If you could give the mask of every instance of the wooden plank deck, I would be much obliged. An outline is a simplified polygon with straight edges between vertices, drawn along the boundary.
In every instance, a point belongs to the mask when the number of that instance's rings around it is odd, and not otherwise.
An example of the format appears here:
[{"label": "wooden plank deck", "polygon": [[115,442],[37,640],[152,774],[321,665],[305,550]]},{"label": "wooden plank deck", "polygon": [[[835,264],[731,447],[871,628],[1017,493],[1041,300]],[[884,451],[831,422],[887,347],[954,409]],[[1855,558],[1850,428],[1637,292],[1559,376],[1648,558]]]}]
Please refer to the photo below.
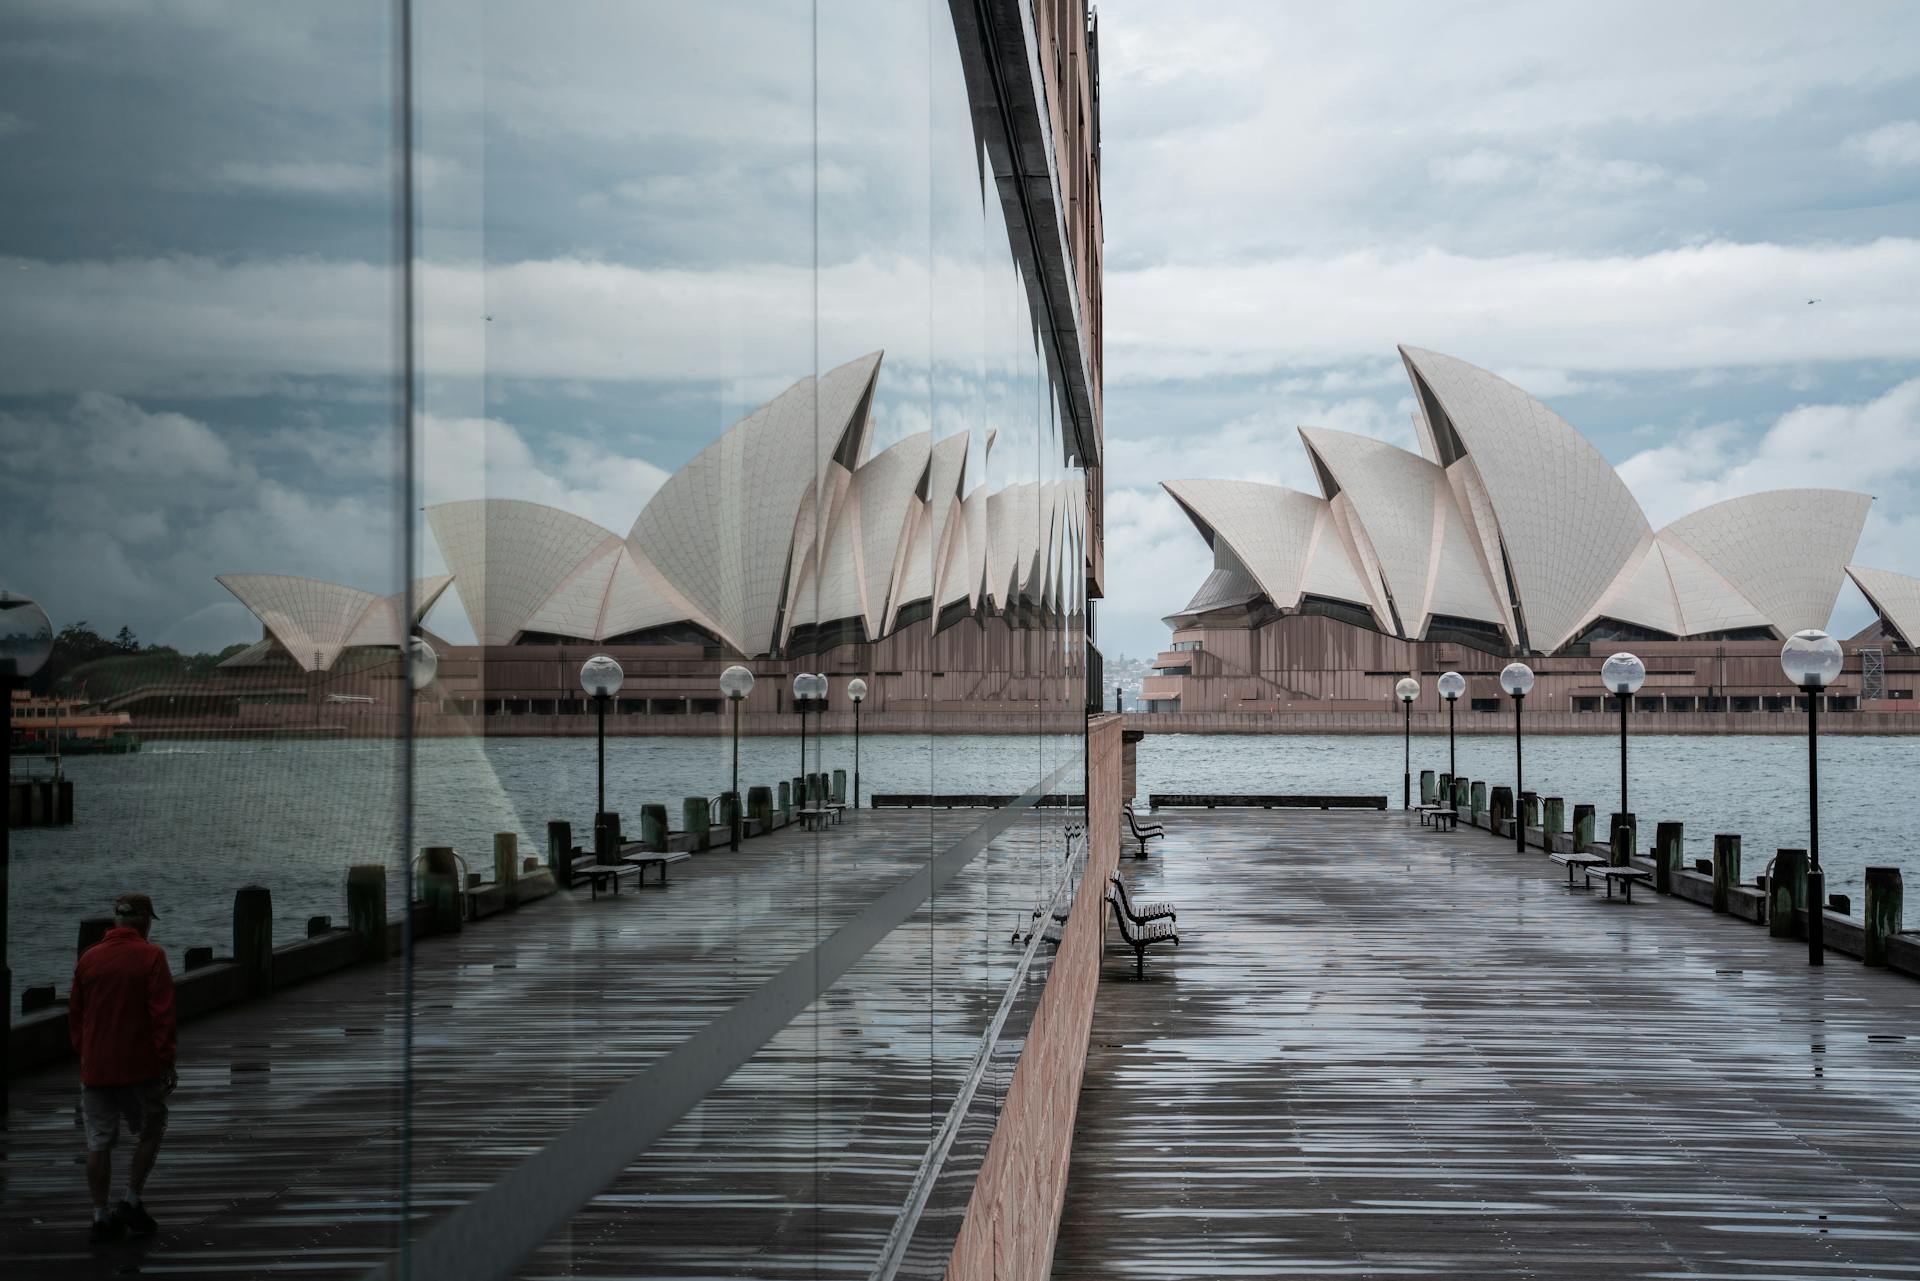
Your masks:
[{"label": "wooden plank deck", "polygon": [[1137,983],[1130,954],[1111,950],[1105,963],[1054,1270],[1055,1278],[1320,1276],[1841,1278],[1920,1276],[1920,983],[1835,956],[1819,971],[1806,966],[1804,944],[1770,940],[1764,931],[1649,892],[1628,903],[1567,885],[1561,869],[1473,830],[1441,835],[1402,814],[1163,813],[1168,835],[1146,862],[1121,861],[1137,897],[1177,903],[1182,947],[1154,953]]},{"label": "wooden plank deck", "polygon": [[[163,1229],[150,1243],[91,1250],[83,1240],[87,1214],[72,1065],[14,1082],[12,1124],[0,1134],[0,1274],[7,1278],[141,1275],[346,1277],[363,1275],[400,1237],[477,1194],[663,1053],[764,980],[987,817],[979,812],[864,812],[816,836],[791,829],[681,863],[670,883],[590,901],[584,888],[424,943],[414,976],[410,1113],[403,1112],[403,969],[397,964],[360,968],[185,1026],[171,1128],[146,1198]],[[866,1276],[1019,957],[1008,936],[1035,904],[1035,885],[1058,874],[1067,814],[1038,810],[1027,815],[640,1158],[525,1266],[525,1275]],[[402,1170],[411,1176],[414,1223],[401,1224]],[[122,1139],[113,1190],[120,1195],[130,1143]]]}]

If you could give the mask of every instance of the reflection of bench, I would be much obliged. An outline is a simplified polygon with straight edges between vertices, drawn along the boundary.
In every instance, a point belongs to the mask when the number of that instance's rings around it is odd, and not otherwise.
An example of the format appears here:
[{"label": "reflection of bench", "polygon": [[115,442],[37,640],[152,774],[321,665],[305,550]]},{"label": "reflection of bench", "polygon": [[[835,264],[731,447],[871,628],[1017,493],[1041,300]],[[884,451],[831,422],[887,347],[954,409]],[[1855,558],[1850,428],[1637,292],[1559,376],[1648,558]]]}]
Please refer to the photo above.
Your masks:
[{"label": "reflection of bench", "polygon": [[806,807],[796,811],[804,830],[816,830],[829,820],[830,814],[826,808],[820,807]]},{"label": "reflection of bench", "polygon": [[1144,978],[1144,959],[1147,949],[1152,945],[1169,942],[1178,947],[1179,937],[1173,925],[1165,919],[1134,925],[1123,910],[1120,895],[1110,889],[1105,898],[1113,910],[1113,917],[1123,940],[1136,954],[1136,977]]},{"label": "reflection of bench", "polygon": [[1576,871],[1583,871],[1606,864],[1608,860],[1604,857],[1585,853],[1573,852],[1555,852],[1550,855],[1551,862],[1567,867],[1567,882],[1570,887],[1573,883],[1573,876]]},{"label": "reflection of bench", "polygon": [[668,864],[686,860],[689,856],[683,852],[665,853],[630,853],[612,864],[599,863],[591,856],[573,859],[572,879],[575,883],[586,879],[590,884],[594,899],[602,888],[609,888],[616,896],[619,891],[619,881],[622,876],[633,875],[637,884],[644,885],[648,868],[656,870],[659,884],[666,884]]},{"label": "reflection of bench", "polygon": [[1652,873],[1643,869],[1632,867],[1604,866],[1602,867],[1590,867],[1584,870],[1589,879],[1596,875],[1604,878],[1607,886],[1607,897],[1611,899],[1614,883],[1622,884],[1626,901],[1630,903],[1632,887],[1636,882],[1651,883]]},{"label": "reflection of bench", "polygon": [[1142,825],[1137,819],[1130,806],[1123,806],[1123,813],[1132,835],[1139,843],[1138,857],[1145,857],[1147,839],[1164,838],[1165,833],[1163,825],[1151,824]]},{"label": "reflection of bench", "polygon": [[1124,881],[1117,875],[1109,873],[1109,882],[1118,895],[1122,910],[1136,925],[1163,918],[1176,919],[1177,913],[1170,903],[1147,903],[1136,906],[1131,899]]}]

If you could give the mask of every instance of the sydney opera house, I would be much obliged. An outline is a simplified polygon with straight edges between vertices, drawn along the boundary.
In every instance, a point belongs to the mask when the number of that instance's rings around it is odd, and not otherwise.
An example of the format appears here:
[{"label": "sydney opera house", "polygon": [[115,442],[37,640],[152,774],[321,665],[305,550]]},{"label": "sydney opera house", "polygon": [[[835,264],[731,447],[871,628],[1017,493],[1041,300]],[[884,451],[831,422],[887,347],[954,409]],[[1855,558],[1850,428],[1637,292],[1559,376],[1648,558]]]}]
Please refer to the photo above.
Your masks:
[{"label": "sydney opera house", "polygon": [[223,663],[222,675],[285,687],[301,701],[391,708],[399,646],[447,591],[456,594],[476,644],[429,638],[440,658],[436,683],[416,705],[418,732],[472,732],[474,718],[508,718],[493,728],[517,734],[577,732],[585,703],[576,683],[580,662],[596,651],[613,654],[629,673],[609,728],[634,732],[709,732],[722,706],[716,676],[728,663],[750,661],[762,678],[749,701],[747,728],[791,729],[759,715],[784,711],[790,675],[803,671],[868,680],[872,728],[995,728],[1010,715],[1052,708],[1071,728],[1083,707],[1084,648],[1077,640],[1086,592],[1086,497],[1079,470],[1060,468],[1058,478],[993,485],[995,435],[914,433],[874,451],[871,409],[883,355],[876,352],[796,383],[729,429],[659,486],[624,535],[552,506],[482,497],[428,506],[425,521],[447,572],[415,582],[410,602],[334,583],[270,574],[225,574],[218,580],[261,621],[262,640]]},{"label": "sydney opera house", "polygon": [[1381,728],[1399,721],[1391,687],[1408,673],[1425,678],[1421,713],[1437,711],[1431,678],[1450,668],[1470,677],[1463,713],[1504,711],[1494,676],[1510,655],[1525,655],[1541,676],[1527,710],[1548,728],[1608,728],[1609,718],[1582,717],[1611,705],[1597,678],[1601,659],[1628,646],[1648,661],[1651,676],[1635,707],[1673,729],[1769,729],[1767,713],[1792,711],[1796,692],[1781,683],[1779,641],[1796,630],[1826,626],[1849,574],[1880,614],[1875,624],[1848,644],[1847,672],[1826,699],[1832,711],[1878,713],[1856,723],[1909,728],[1920,669],[1911,641],[1920,636],[1920,580],[1850,564],[1872,499],[1868,494],[1816,489],[1768,491],[1713,504],[1655,530],[1618,474],[1575,428],[1521,388],[1455,357],[1404,346],[1400,352],[1413,387],[1419,454],[1351,433],[1304,426],[1299,432],[1320,493],[1230,479],[1162,482],[1213,550],[1213,567],[1184,609],[1166,619],[1174,634],[1142,691],[1147,709],[1193,730],[1289,721],[1316,729]]}]

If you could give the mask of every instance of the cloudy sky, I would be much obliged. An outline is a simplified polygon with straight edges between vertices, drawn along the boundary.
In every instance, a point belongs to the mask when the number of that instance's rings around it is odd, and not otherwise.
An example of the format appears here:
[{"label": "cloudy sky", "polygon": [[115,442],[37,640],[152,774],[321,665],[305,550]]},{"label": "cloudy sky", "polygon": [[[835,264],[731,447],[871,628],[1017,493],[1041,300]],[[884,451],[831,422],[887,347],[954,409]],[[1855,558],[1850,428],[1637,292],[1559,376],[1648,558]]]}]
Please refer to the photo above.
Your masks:
[{"label": "cloudy sky", "polygon": [[[1102,648],[1142,656],[1165,642],[1159,617],[1181,606],[1209,565],[1205,546],[1153,479],[1236,475],[1317,491],[1294,430],[1301,423],[1363,431],[1415,449],[1397,343],[1434,348],[1495,370],[1546,400],[1620,468],[1656,526],[1722,497],[1794,484],[1857,488],[1877,495],[1860,561],[1920,574],[1920,7],[1909,4],[1320,4],[1106,0],[1100,5],[1106,265],[1109,598],[1101,610]],[[1835,620],[1850,631],[1871,616],[1849,585]]]},{"label": "cloudy sky", "polygon": [[[420,210],[421,489],[400,494],[393,39],[387,0],[260,6],[248,0],[0,0],[0,432],[0,536],[7,585],[41,596],[56,616],[200,649],[256,637],[259,625],[212,580],[225,571],[306,574],[388,592],[400,586],[399,529],[421,503],[491,494],[552,503],[622,532],[667,474],[796,377],[884,348],[875,448],[930,425],[974,434],[973,463],[993,486],[1042,475],[1055,450],[1033,375],[1032,339],[994,201],[986,200],[944,0],[582,0],[565,6],[418,0],[415,178]],[[1207,551],[1154,481],[1236,475],[1313,488],[1294,427],[1320,423],[1413,444],[1396,342],[1436,348],[1503,373],[1551,403],[1622,469],[1657,525],[1717,498],[1793,483],[1858,487],[1878,495],[1861,560],[1920,573],[1920,5],[1311,4],[1105,0],[1101,7],[1107,295],[1108,591],[1099,622],[1107,652],[1149,655],[1207,567]],[[429,622],[462,639],[452,594]],[[1851,630],[1865,614],[1849,587],[1837,621]]]}]

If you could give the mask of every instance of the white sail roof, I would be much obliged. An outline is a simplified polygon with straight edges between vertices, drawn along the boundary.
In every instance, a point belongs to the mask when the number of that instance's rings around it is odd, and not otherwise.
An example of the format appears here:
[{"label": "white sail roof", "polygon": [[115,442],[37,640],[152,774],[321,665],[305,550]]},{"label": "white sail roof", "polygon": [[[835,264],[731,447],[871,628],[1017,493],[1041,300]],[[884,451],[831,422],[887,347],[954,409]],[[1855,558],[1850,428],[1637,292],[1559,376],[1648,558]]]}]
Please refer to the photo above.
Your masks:
[{"label": "white sail roof", "polygon": [[1438,353],[1403,346],[1400,350],[1412,378],[1424,420],[1423,440],[1441,466],[1470,466],[1482,480],[1495,516],[1531,648],[1547,651],[1570,639],[1651,530],[1638,504],[1611,466],[1578,432],[1534,397],[1486,370]]},{"label": "white sail roof", "polygon": [[1920,647],[1920,578],[1863,566],[1849,565],[1846,571],[1866,596],[1886,627],[1890,627],[1908,647]]},{"label": "white sail roof", "polygon": [[[305,671],[329,671],[345,648],[364,646],[398,647],[411,629],[400,625],[405,606],[403,594],[380,596],[342,584],[310,578],[271,574],[230,574],[215,578],[259,619],[267,631]],[[413,620],[416,624],[452,580],[447,575],[416,580]],[[251,658],[255,651],[250,650],[236,658]]]},{"label": "white sail roof", "polygon": [[1661,531],[1661,541],[1690,550],[1709,565],[1783,634],[1826,626],[1831,616],[1846,566],[1856,548],[1872,498],[1866,494],[1826,489],[1787,489],[1759,493],[1722,501],[1679,519]]},{"label": "white sail roof", "polygon": [[1239,562],[1278,609],[1296,609],[1304,593],[1364,604],[1367,598],[1361,576],[1341,543],[1325,499],[1278,486],[1235,480],[1163,480],[1162,486],[1183,507],[1210,544],[1224,538]]},{"label": "white sail roof", "polygon": [[620,540],[616,534],[582,518],[556,508],[515,499],[487,498],[440,503],[426,508],[428,524],[454,578],[456,589],[476,637],[484,645],[506,645],[525,629],[547,601],[589,559],[610,553]]},{"label": "white sail roof", "polygon": [[804,378],[734,426],[670,477],[643,507],[628,536],[675,588],[710,620],[720,635],[745,653],[771,650],[803,498],[814,486],[828,483],[830,467],[854,468],[865,456],[870,398],[882,357],[875,351],[815,378]]}]

